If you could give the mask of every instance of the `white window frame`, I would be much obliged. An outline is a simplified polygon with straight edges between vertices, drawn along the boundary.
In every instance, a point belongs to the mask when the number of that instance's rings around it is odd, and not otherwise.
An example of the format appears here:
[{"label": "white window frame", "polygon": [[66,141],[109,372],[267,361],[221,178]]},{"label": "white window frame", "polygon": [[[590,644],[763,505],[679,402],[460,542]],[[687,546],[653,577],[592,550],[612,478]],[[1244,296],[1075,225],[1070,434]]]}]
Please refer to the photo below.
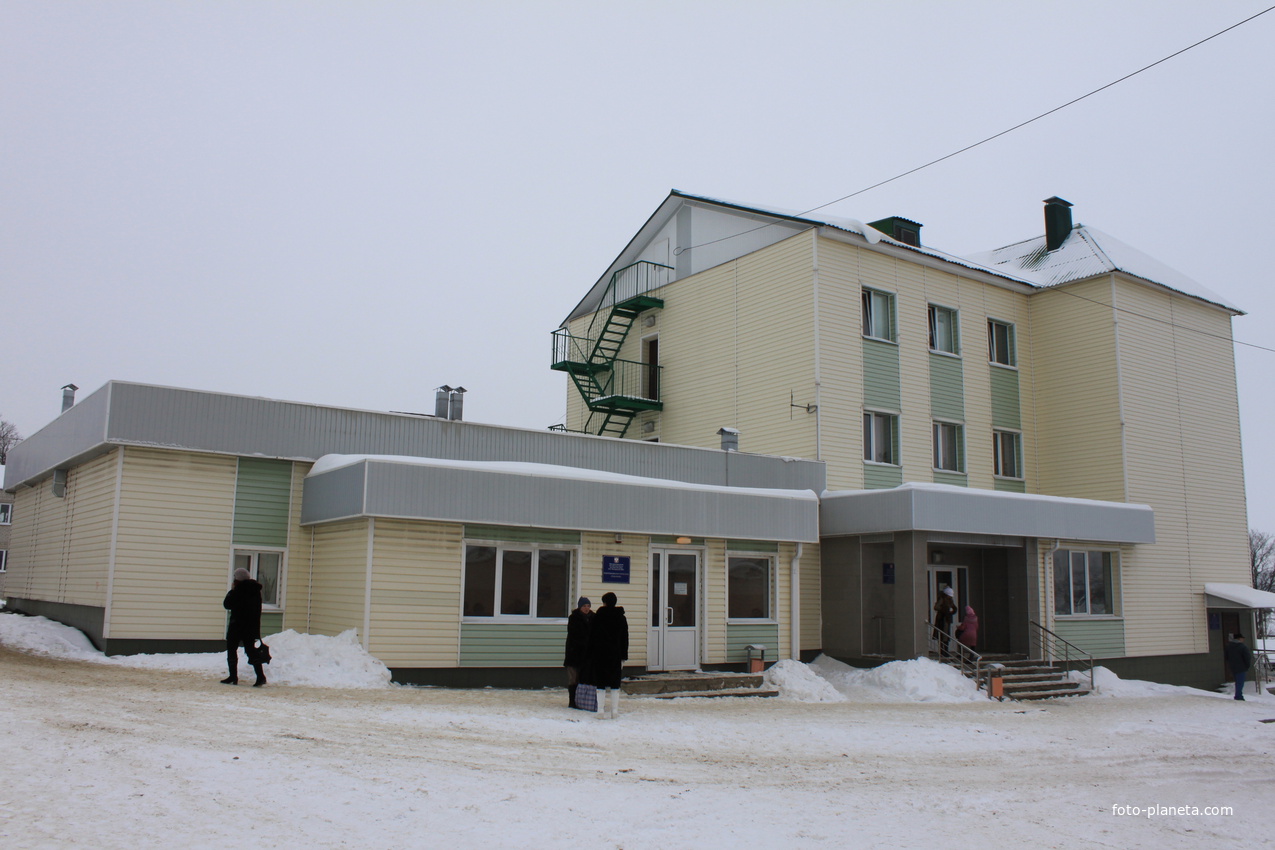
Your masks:
[{"label": "white window frame", "polygon": [[7,549],[0,549],[0,574],[7,572]]},{"label": "white window frame", "polygon": [[[777,577],[777,554],[773,552],[759,552],[728,550],[726,554],[727,592],[726,599],[727,623],[756,624],[764,624],[779,623],[776,614],[776,605],[778,597],[776,585]],[[729,617],[730,601],[730,564],[732,558],[742,558],[768,561],[767,591],[768,595],[767,603],[769,613],[762,617]]]},{"label": "white window frame", "polygon": [[[899,439],[899,416],[898,412],[867,409],[863,410],[864,420],[873,418],[870,427],[865,420],[864,436],[864,463],[896,467],[900,466],[900,459],[896,456],[896,449]],[[889,437],[890,443],[889,449],[891,460],[887,462],[876,460],[876,437],[878,432],[875,423],[878,416],[888,420],[890,433]]]},{"label": "white window frame", "polygon": [[[862,324],[862,335],[867,338],[896,343],[895,332],[896,297],[894,293],[863,286],[861,296]],[[884,316],[879,315],[884,312]]]},{"label": "white window frame", "polygon": [[[993,469],[995,477],[1012,480],[1024,480],[1022,432],[1008,429],[993,429]],[[1007,439],[1011,439],[1013,443],[1012,447],[1015,467],[1015,474],[1008,474],[1004,472],[1002,461],[1003,456],[1003,444]]]},{"label": "white window frame", "polygon": [[[933,462],[935,471],[940,472],[961,474],[966,472],[963,460],[966,454],[964,443],[964,424],[956,421],[934,419],[932,423]],[[954,446],[955,458],[951,460],[955,465],[951,467],[942,465],[946,460],[945,441],[941,439],[941,432],[950,429],[955,429],[955,441]]]},{"label": "white window frame", "polygon": [[[1002,368],[1017,370],[1016,341],[1016,329],[1014,323],[988,317],[988,356],[990,364]],[[997,359],[998,348],[995,337],[995,329],[998,325],[1006,328],[1006,353],[1007,361],[1002,361]]]},{"label": "white window frame", "polygon": [[[566,607],[568,614],[574,607],[573,603],[580,582],[581,550],[580,545],[531,542],[482,540],[466,538],[463,542],[462,550],[461,591],[462,621],[472,623],[525,623],[529,622],[548,623],[566,623],[568,617],[538,617],[535,613],[535,606],[538,595],[540,551],[544,550],[569,552],[571,559],[567,572]],[[468,553],[470,547],[494,548],[496,552],[496,567],[493,585],[492,598],[489,602],[492,611],[492,615],[472,615],[465,612]],[[508,614],[497,611],[498,602],[501,598],[503,578],[503,553],[507,550],[532,552],[528,614]]]},{"label": "white window frame", "polygon": [[12,521],[12,515],[13,503],[5,502],[0,503],[0,525],[10,525]]},{"label": "white window frame", "polygon": [[[1118,587],[1120,579],[1120,554],[1118,550],[1106,549],[1100,547],[1066,548],[1061,547],[1054,551],[1050,567],[1054,600],[1054,617],[1062,619],[1108,619],[1121,617],[1117,609]],[[1106,591],[1106,600],[1109,613],[1092,613],[1092,598],[1089,563],[1091,555],[1110,555],[1111,559],[1110,579]],[[1087,610],[1079,612],[1074,611],[1073,586],[1077,555],[1083,556],[1083,570],[1085,585],[1085,602]],[[1067,587],[1066,606],[1070,613],[1060,613],[1057,589],[1057,575],[1059,557],[1065,553],[1067,559]]]},{"label": "white window frame", "polygon": [[233,586],[233,575],[236,565],[238,556],[245,555],[250,557],[250,565],[248,569],[253,580],[258,581],[259,556],[264,553],[280,555],[277,595],[277,601],[273,603],[267,602],[263,597],[262,612],[278,612],[284,610],[286,601],[287,549],[280,547],[263,547],[235,546],[231,554],[231,582]]},{"label": "white window frame", "polygon": [[[929,350],[934,353],[959,358],[961,354],[961,343],[959,310],[941,305],[932,303],[927,305],[927,313]],[[950,335],[950,349],[937,346],[939,326],[938,322],[940,312],[950,317],[949,331]]]}]

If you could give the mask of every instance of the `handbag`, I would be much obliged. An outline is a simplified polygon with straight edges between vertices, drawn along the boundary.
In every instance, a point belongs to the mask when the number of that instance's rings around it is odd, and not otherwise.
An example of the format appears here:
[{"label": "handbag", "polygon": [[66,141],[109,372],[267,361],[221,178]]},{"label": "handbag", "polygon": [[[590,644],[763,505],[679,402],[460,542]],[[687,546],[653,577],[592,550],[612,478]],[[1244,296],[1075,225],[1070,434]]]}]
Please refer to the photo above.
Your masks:
[{"label": "handbag", "polygon": [[594,712],[597,712],[597,690],[595,685],[589,684],[581,684],[577,686],[575,694],[575,706],[577,709]]},{"label": "handbag", "polygon": [[250,664],[269,664],[272,660],[269,646],[259,639],[247,654],[248,655]]}]

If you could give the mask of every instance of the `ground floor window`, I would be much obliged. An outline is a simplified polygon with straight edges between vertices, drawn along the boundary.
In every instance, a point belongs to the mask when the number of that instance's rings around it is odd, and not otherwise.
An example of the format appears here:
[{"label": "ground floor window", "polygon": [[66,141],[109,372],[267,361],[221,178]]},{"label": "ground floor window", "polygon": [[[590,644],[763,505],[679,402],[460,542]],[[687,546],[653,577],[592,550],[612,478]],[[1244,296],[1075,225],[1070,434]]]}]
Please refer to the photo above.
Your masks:
[{"label": "ground floor window", "polygon": [[728,559],[728,619],[768,619],[772,617],[773,577],[773,557],[761,555],[730,555]]},{"label": "ground floor window", "polygon": [[279,550],[257,550],[235,549],[232,571],[241,568],[248,570],[253,579],[262,584],[263,608],[281,608],[284,564],[284,552]]},{"label": "ground floor window", "polygon": [[1057,616],[1090,615],[1111,615],[1115,614],[1113,573],[1116,559],[1114,553],[1106,551],[1085,551],[1060,549],[1054,552],[1054,609]]},{"label": "ground floor window", "polygon": [[525,544],[466,545],[463,610],[466,617],[506,617],[566,618],[571,608],[570,591],[573,551]]},{"label": "ground floor window", "polygon": [[0,573],[3,573],[7,571],[7,550],[0,549]]}]

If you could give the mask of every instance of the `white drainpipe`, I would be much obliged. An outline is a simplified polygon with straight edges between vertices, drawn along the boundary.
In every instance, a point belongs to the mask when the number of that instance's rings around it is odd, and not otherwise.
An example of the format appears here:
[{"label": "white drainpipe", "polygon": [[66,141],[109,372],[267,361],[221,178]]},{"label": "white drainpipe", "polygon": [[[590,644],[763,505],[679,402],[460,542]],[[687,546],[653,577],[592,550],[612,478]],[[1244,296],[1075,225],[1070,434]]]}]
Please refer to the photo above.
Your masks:
[{"label": "white drainpipe", "polygon": [[795,552],[790,564],[791,590],[790,594],[791,600],[791,657],[795,660],[800,660],[800,561],[803,551],[803,543],[797,541]]}]

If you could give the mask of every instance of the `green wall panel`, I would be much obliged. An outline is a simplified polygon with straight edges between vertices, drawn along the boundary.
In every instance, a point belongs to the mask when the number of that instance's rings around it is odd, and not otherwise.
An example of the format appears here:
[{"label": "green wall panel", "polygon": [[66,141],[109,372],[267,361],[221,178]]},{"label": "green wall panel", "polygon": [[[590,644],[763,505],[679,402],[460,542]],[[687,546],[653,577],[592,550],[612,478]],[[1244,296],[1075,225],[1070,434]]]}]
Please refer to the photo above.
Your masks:
[{"label": "green wall panel", "polygon": [[991,401],[993,423],[995,427],[1017,429],[1021,429],[1021,411],[1019,377],[1018,371],[994,366],[990,367]]},{"label": "green wall panel", "polygon": [[963,395],[964,397],[962,359],[931,353],[930,358],[931,415],[940,419],[963,420],[964,414]]},{"label": "green wall panel", "polygon": [[1022,493],[1026,493],[1025,482],[1021,480],[997,478],[994,482],[994,489],[997,491]]},{"label": "green wall panel", "polygon": [[1126,654],[1125,645],[1124,620],[1120,618],[1090,619],[1078,619],[1056,618],[1053,631],[1064,639],[1097,658],[1122,657]]},{"label": "green wall panel", "polygon": [[261,619],[261,635],[266,636],[273,635],[283,631],[283,612],[263,612]]},{"label": "green wall panel", "polygon": [[902,467],[872,464],[864,464],[864,489],[888,489],[902,485]]},{"label": "green wall panel", "polygon": [[967,475],[963,473],[936,471],[933,474],[934,483],[951,485],[964,487],[968,485]]},{"label": "green wall panel", "polygon": [[864,402],[867,407],[895,411],[901,408],[899,351],[898,346],[890,343],[871,339],[863,339],[864,388]]},{"label": "green wall panel", "polygon": [[747,645],[757,644],[766,646],[765,659],[767,663],[778,661],[779,635],[779,625],[772,623],[762,624],[727,624],[726,663],[743,663],[747,661]]},{"label": "green wall panel", "polygon": [[234,514],[233,543],[238,546],[258,546],[283,547],[287,546],[291,487],[292,461],[285,461],[239,458]]},{"label": "green wall panel", "polygon": [[465,539],[482,540],[491,540],[505,542],[526,542],[562,545],[580,545],[580,532],[530,528],[467,524],[464,528]]},{"label": "green wall panel", "polygon": [[731,551],[750,552],[778,552],[779,546],[778,541],[727,540],[727,549]]},{"label": "green wall panel", "polygon": [[463,623],[461,628],[460,657],[461,666],[515,667],[519,666],[556,667],[563,665],[567,625],[553,623]]}]

